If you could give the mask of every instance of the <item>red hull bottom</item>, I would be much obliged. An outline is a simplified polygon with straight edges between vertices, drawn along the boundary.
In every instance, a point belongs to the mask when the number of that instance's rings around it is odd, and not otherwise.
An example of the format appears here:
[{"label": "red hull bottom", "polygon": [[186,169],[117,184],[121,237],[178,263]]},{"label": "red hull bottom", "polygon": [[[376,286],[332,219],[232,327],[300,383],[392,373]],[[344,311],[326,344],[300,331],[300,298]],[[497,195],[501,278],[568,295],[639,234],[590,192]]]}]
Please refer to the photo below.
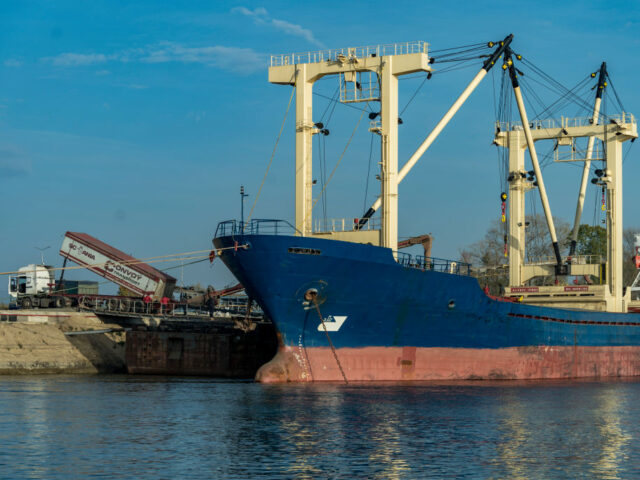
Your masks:
[{"label": "red hull bottom", "polygon": [[[348,381],[405,381],[450,380],[545,379],[614,377],[635,376],[640,375],[640,347],[633,346],[613,347],[586,347],[533,346],[489,349],[390,347],[341,348],[335,351]],[[330,348],[281,347],[273,359],[258,370],[255,380],[266,383],[330,381],[344,381],[336,360]]]}]

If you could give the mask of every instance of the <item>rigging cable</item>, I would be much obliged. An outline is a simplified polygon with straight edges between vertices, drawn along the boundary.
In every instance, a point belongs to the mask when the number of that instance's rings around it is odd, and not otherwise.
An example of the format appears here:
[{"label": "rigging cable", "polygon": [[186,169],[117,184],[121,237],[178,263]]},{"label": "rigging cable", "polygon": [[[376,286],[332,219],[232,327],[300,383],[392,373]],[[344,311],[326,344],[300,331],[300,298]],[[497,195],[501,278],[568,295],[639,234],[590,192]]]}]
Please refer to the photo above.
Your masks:
[{"label": "rigging cable", "polygon": [[[565,92],[563,92],[561,96],[542,111],[539,115],[545,115],[550,118],[557,111],[565,107],[568,103],[572,102],[571,95]],[[588,88],[591,77],[589,75],[570,90],[573,92],[579,91],[582,89]],[[587,108],[588,102],[583,97],[584,94],[578,95],[578,92],[573,94],[581,100],[578,104],[581,108],[588,111],[592,109],[592,105]],[[544,83],[532,77],[531,76],[530,80],[542,86],[547,87]]]},{"label": "rigging cable", "polygon": [[[330,102],[327,105],[319,121],[323,121],[325,116],[332,105],[333,102],[333,106],[335,109],[335,102],[336,102],[339,91],[340,86],[338,86],[334,92],[333,96],[330,98]],[[330,97],[325,97],[328,98]]]},{"label": "rigging cable", "polygon": [[361,109],[361,114],[351,135],[346,144],[344,149],[332,171],[324,185],[320,193],[319,197],[317,197],[312,206],[312,210],[313,210],[323,194],[332,178],[334,174],[341,162],[355,134],[360,124],[365,112],[367,111],[367,107],[369,102],[365,106],[365,108]]},{"label": "rigging cable", "polygon": [[[526,65],[535,73],[547,81],[551,85],[557,89],[558,93],[564,93],[569,96],[573,98],[575,103],[582,105],[588,110],[592,107],[588,102],[576,96],[574,93],[552,77],[544,72],[543,70],[536,66],[531,62],[526,59],[521,60],[525,66]],[[548,85],[547,88],[551,89]]]},{"label": "rigging cable", "polygon": [[[139,259],[118,261],[123,265],[131,265],[171,262],[204,258],[208,258],[211,252],[211,248],[206,250],[202,250],[176,253]],[[51,267],[50,270],[55,271],[85,269],[89,268],[85,265],[75,265],[77,266],[57,267]],[[247,246],[243,244],[241,245],[237,245],[215,249],[218,252],[233,249],[244,248]],[[0,272],[0,276],[5,275],[15,275],[25,272],[15,271],[7,271],[5,272]],[[107,261],[107,262],[92,264],[91,267],[100,267],[112,260]]]},{"label": "rigging cable", "polygon": [[[324,185],[324,182],[326,170],[326,164],[325,166],[326,157],[322,148],[324,143],[323,141],[325,137],[324,135],[317,135],[318,150],[317,154],[319,159],[320,169],[320,179],[321,185]],[[322,203],[322,215],[324,220],[326,221],[326,198],[323,194]]]},{"label": "rigging cable", "polygon": [[[279,142],[286,122],[287,116],[291,106],[293,98],[295,93],[296,88],[295,85],[292,89],[288,104],[285,113],[272,153],[266,170],[262,181],[247,218],[247,223],[249,223],[265,182],[273,161],[276,151]],[[241,229],[244,231],[244,224]]]},{"label": "rigging cable", "polygon": [[[327,175],[326,148],[326,135],[322,135],[318,137],[318,152],[320,160],[320,176],[321,186],[325,186]],[[329,126],[337,105],[339,103],[337,100],[339,93],[340,86],[338,86],[323,113],[321,120],[324,124],[324,129]],[[327,193],[324,189],[321,197],[322,201],[322,214],[323,220],[326,225],[327,217]],[[328,111],[329,113],[328,118],[324,122],[324,118]]]},{"label": "rigging cable", "polygon": [[[313,92],[314,95],[333,101],[337,104],[338,104],[360,111],[361,109],[348,103],[339,102],[336,100],[323,94],[317,92]],[[367,105],[363,108],[368,108],[368,102]]]},{"label": "rigging cable", "polygon": [[[423,80],[416,90],[415,91],[401,111],[400,110],[399,116],[403,116],[402,115],[414,99],[421,89],[426,82],[426,80],[430,77],[427,75],[425,75]],[[365,211],[366,209],[366,204],[365,206]]]},{"label": "rigging cable", "polygon": [[[458,49],[467,48],[485,46],[489,47],[487,46],[487,42],[478,42],[480,43],[471,44],[457,47],[453,47],[441,49],[434,49],[429,52],[434,54],[438,52],[442,52],[456,50]],[[493,43],[497,43],[499,42],[495,42]]]},{"label": "rigging cable", "polygon": [[609,81],[609,85],[610,85],[616,99],[621,110],[624,112],[625,110],[620,99],[614,86],[610,76],[608,72],[607,73],[607,78]]}]

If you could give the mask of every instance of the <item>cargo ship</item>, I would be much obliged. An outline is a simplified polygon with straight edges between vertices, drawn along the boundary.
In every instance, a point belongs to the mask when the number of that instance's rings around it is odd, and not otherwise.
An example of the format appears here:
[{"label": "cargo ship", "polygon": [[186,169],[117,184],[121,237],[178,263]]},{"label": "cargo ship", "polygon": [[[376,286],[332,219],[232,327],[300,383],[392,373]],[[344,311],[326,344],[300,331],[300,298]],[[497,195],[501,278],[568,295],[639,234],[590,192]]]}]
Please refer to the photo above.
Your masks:
[{"label": "cargo ship", "polygon": [[[523,100],[516,63],[522,57],[511,49],[513,34],[501,41],[489,43],[490,53],[483,57],[482,68],[403,167],[398,169],[398,78],[415,72],[431,75],[434,61],[425,42],[417,42],[271,56],[269,82],[296,87],[296,158],[295,225],[279,220],[224,221],[218,225],[213,242],[225,264],[274,323],[280,338],[277,356],[258,370],[256,380],[263,382],[478,380],[487,379],[534,379],[639,376],[640,370],[640,304],[622,282],[622,143],[637,138],[636,120],[631,114],[603,115],[600,108],[608,76],[605,63],[594,74],[595,103],[588,118],[529,121]],[[481,288],[470,264],[423,255],[411,255],[398,251],[397,187],[490,70],[500,61],[516,102],[520,120],[497,123],[494,142],[508,152],[507,189],[501,196],[507,229],[508,285],[498,297]],[[313,82],[327,75],[340,76],[340,102],[379,101],[381,111],[372,116],[371,131],[381,136],[380,197],[364,215],[349,222],[335,222],[321,230],[313,227],[311,140],[324,129],[312,120]],[[575,152],[574,141],[582,137],[589,144],[581,158],[570,158],[584,165],[578,198],[574,234],[579,226],[586,188],[595,162],[603,162],[592,183],[606,191],[607,258],[599,259],[575,254],[575,234],[568,255],[562,256],[534,142],[548,139]],[[542,203],[554,257],[548,261],[526,263],[525,197],[537,192]],[[568,279],[601,277],[599,284],[574,284]],[[543,277],[565,280],[550,285],[534,281]],[[524,168],[526,151],[533,169]],[[602,158],[593,145],[602,144]]]}]

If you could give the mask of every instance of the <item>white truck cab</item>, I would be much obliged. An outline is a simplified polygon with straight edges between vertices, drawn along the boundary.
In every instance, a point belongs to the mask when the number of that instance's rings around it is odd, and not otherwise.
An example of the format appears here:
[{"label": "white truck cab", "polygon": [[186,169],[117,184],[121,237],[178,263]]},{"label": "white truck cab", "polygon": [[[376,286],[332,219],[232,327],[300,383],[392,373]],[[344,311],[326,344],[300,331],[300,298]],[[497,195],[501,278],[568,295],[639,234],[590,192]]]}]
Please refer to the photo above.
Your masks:
[{"label": "white truck cab", "polygon": [[18,274],[9,277],[8,293],[13,299],[17,299],[19,296],[45,294],[50,291],[50,287],[54,285],[55,281],[53,267],[44,265],[32,264],[19,268]]}]

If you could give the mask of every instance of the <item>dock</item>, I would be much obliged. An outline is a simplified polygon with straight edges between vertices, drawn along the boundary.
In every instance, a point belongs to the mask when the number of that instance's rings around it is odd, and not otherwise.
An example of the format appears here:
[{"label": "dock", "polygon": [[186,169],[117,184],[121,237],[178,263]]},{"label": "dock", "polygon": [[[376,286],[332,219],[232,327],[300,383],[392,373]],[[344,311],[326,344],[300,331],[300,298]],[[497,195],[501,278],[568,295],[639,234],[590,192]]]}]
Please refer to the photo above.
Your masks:
[{"label": "dock", "polygon": [[260,366],[270,360],[276,354],[277,342],[274,326],[263,319],[228,313],[224,316],[209,317],[200,315],[170,316],[144,315],[124,315],[120,313],[100,313],[71,309],[35,309],[31,310],[0,310],[0,374],[83,373],[114,373],[211,376],[215,377],[252,379]]}]

